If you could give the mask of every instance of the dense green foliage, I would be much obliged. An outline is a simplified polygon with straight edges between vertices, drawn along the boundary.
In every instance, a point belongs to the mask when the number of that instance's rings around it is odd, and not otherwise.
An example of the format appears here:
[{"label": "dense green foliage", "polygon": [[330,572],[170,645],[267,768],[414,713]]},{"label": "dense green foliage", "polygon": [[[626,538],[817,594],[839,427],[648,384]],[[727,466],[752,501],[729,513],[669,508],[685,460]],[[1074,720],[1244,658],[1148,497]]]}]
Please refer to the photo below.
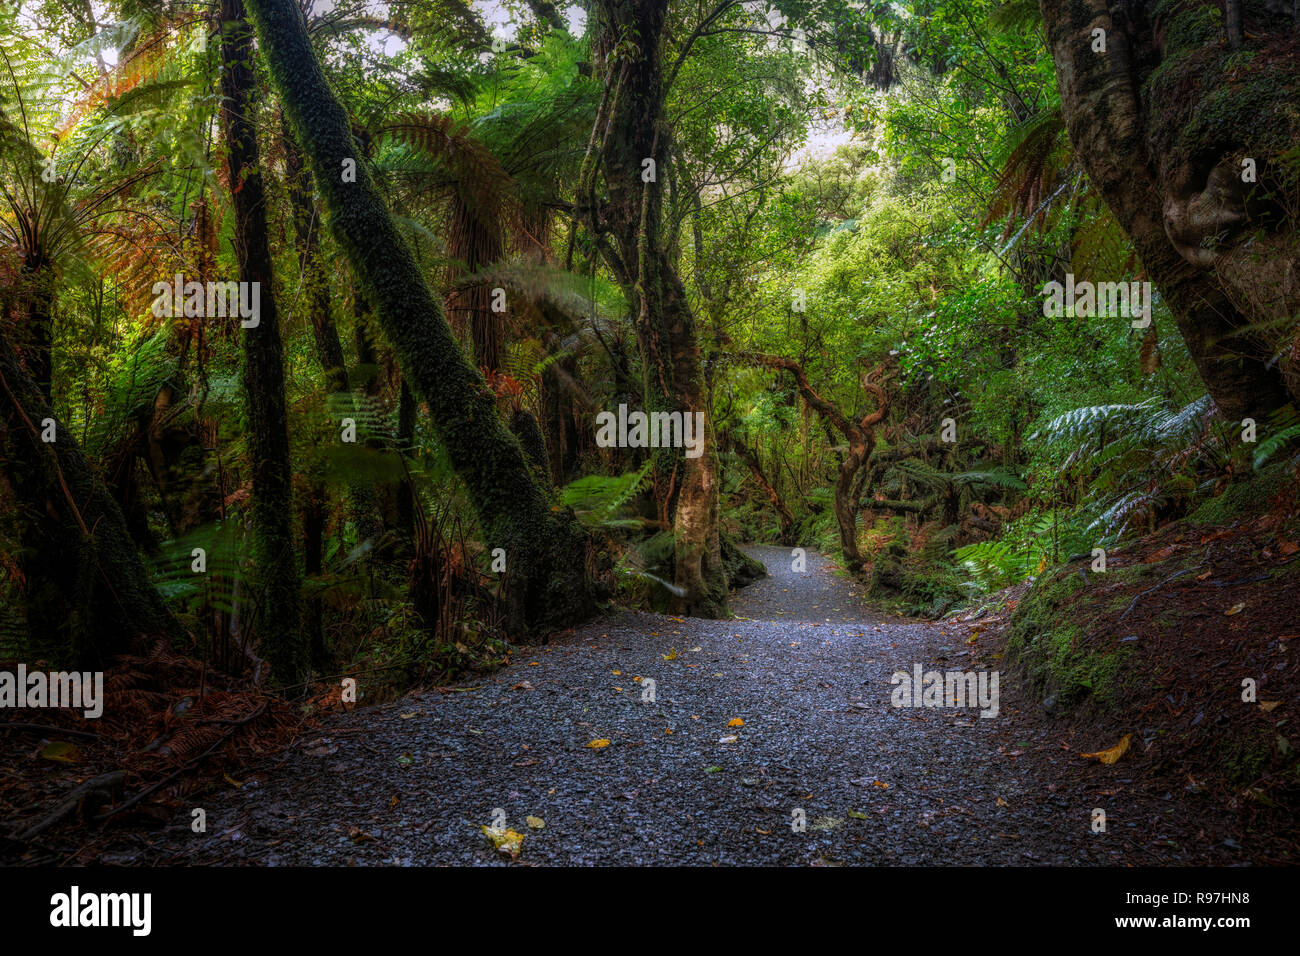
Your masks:
[{"label": "dense green foliage", "polygon": [[[1144,264],[1072,151],[1038,5],[987,0],[669,5],[660,60],[648,65],[634,35],[593,37],[595,4],[574,4],[558,24],[523,2],[494,5],[500,23],[458,0],[395,4],[388,19],[361,3],[307,5],[247,0],[259,36],[250,106],[275,283],[260,294],[278,310],[292,488],[269,504],[295,537],[290,573],[302,577],[304,639],[316,675],[370,666],[411,676],[496,662],[508,641],[573,622],[601,599],[665,608],[680,598],[673,535],[689,458],[595,441],[599,411],[674,408],[665,360],[647,317],[647,276],[671,300],[680,281],[718,475],[710,485],[723,562],[734,569],[737,539],[840,550],[844,508],[851,510],[874,601],[936,616],[973,597],[1203,509],[1257,467],[1294,465],[1300,422],[1290,404],[1251,425],[1223,419],[1165,300],[1156,291],[1149,328],[1115,316],[1044,312],[1045,282],[1144,282]],[[80,450],[59,460],[88,498],[107,492],[176,620],[139,621],[140,632],[168,632],[234,669],[278,628],[252,562],[258,415],[243,392],[251,367],[238,319],[156,314],[154,282],[237,280],[240,227],[222,122],[218,25],[202,5],[123,0],[95,18],[51,1],[0,8],[0,307],[7,360],[44,395]],[[653,198],[614,223],[629,190],[610,170],[609,116],[619,114],[619,70],[655,68],[664,101],[648,137],[659,157]],[[19,449],[4,446],[0,562],[8,636],[39,595],[30,531],[45,489],[24,489]],[[1189,108],[1173,150],[1231,133],[1231,103]],[[840,424],[865,422],[862,465],[836,484],[845,455],[858,454]],[[1183,31],[1219,30],[1216,12],[1178,25]],[[206,552],[206,576],[190,569],[194,549]],[[94,547],[127,548],[116,531]],[[793,361],[797,374],[756,355]]]}]

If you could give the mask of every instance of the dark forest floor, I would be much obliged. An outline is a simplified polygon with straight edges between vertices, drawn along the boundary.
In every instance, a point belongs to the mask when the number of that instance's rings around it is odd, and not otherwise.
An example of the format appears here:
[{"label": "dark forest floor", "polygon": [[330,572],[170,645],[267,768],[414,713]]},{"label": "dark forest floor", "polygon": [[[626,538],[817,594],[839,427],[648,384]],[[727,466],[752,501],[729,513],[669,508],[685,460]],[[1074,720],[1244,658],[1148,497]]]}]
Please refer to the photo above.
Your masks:
[{"label": "dark forest floor", "polygon": [[[92,857],[102,863],[251,864],[512,864],[481,830],[503,811],[505,826],[525,836],[513,865],[544,864],[1230,864],[1266,860],[1271,854],[1201,792],[1136,780],[1128,758],[1109,766],[1080,758],[1083,741],[1070,739],[1003,673],[999,717],[983,720],[975,709],[898,709],[890,705],[893,671],[997,668],[993,649],[968,645],[963,627],[885,617],[863,610],[858,589],[819,555],[809,553],[807,573],[793,573],[788,549],[756,548],[771,575],[734,596],[735,621],[713,621],[624,612],[520,653],[516,663],[485,678],[324,719],[275,763],[220,792],[193,796],[187,805],[207,810],[207,833],[191,833],[188,808],[164,829],[100,837]],[[1092,833],[1091,813],[1098,806],[1108,813],[1107,833]],[[656,702],[643,702],[640,677],[655,680]],[[807,822],[802,833],[790,826],[798,808]]]}]

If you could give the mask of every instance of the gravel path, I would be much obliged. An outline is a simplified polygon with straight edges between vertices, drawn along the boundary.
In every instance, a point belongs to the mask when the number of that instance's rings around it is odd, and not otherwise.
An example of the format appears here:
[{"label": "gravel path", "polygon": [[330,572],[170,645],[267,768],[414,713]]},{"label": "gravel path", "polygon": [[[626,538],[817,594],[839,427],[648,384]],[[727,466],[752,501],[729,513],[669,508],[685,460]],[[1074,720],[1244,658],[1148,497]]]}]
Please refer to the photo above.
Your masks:
[{"label": "gravel path", "polygon": [[[854,585],[809,552],[806,572],[792,572],[789,549],[753,548],[772,574],[734,597],[735,621],[710,621],[625,612],[523,652],[514,665],[449,692],[430,691],[328,720],[321,735],[303,741],[281,766],[231,791],[203,798],[209,830],[191,835],[188,812],[155,845],[161,861],[265,864],[1017,864],[1194,862],[1167,843],[1180,818],[1172,806],[1113,808],[1109,834],[1090,834],[1089,813],[1099,786],[1115,786],[1115,768],[1095,768],[1107,775],[1078,786],[1078,757],[1019,717],[1016,689],[1002,681],[1000,717],[982,720],[975,709],[900,709],[889,704],[894,670],[974,670],[968,648],[937,626],[865,612]],[[526,835],[517,861],[496,852],[480,829],[501,809],[507,826]],[[656,700],[644,703],[637,677],[654,679]],[[795,832],[796,810],[807,825]],[[531,830],[528,816],[545,822]]]}]

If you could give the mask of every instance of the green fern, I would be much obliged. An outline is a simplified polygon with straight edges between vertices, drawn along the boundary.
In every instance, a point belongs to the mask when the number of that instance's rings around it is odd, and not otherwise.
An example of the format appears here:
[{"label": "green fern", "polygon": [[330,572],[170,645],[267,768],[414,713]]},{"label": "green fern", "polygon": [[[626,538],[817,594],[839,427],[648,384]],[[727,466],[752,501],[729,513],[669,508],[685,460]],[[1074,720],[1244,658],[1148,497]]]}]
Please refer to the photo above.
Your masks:
[{"label": "green fern", "polygon": [[1300,416],[1292,406],[1288,405],[1277,411],[1270,418],[1270,429],[1273,433],[1257,445],[1253,460],[1253,467],[1257,470],[1261,467],[1280,450],[1300,437]]},{"label": "green fern", "polygon": [[561,491],[561,501],[572,508],[581,520],[590,525],[607,528],[641,528],[644,523],[641,519],[627,516],[623,513],[628,503],[648,486],[652,462],[648,461],[640,470],[615,477],[596,475],[586,476],[568,484]]}]

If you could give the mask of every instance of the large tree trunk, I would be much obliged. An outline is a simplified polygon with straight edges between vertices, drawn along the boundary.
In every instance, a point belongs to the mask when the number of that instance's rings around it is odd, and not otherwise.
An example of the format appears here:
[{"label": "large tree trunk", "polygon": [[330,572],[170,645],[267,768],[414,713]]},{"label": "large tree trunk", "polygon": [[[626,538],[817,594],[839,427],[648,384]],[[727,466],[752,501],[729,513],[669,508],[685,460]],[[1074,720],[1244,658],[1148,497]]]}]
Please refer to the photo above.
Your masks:
[{"label": "large tree trunk", "polygon": [[252,67],[252,32],[244,18],[243,0],[222,0],[222,112],[235,217],[235,247],[242,282],[260,284],[260,309],[258,325],[244,329],[242,377],[249,417],[249,448],[252,472],[252,498],[253,550],[260,601],[260,647],[277,681],[289,685],[297,683],[306,672],[307,654],[300,628],[300,583],[294,539],[290,455],[284,385],[283,352],[275,300],[272,265],[266,225],[266,204],[253,122],[255,78]]},{"label": "large tree trunk", "polygon": [[[594,234],[609,229],[615,242],[602,244],[620,285],[635,288],[636,327],[643,368],[646,412],[681,412],[684,417],[702,413],[705,426],[703,453],[688,458],[682,449],[659,449],[655,457],[656,484],[673,516],[675,612],[703,616],[724,616],[727,611],[727,585],[720,546],[717,453],[694,316],[662,235],[663,179],[672,135],[666,119],[662,45],[667,5],[655,0],[602,0],[597,6],[595,53],[610,92],[596,124],[609,201],[596,211],[588,196],[579,195],[577,204]],[[578,190],[591,190],[591,167],[588,161]],[[650,182],[646,160],[653,160],[655,176]],[[627,51],[628,38],[634,38],[635,49]]]},{"label": "large tree trunk", "polygon": [[0,458],[23,515],[22,552],[18,559],[25,581],[25,601],[32,651],[78,666],[101,665],[108,656],[129,649],[134,639],[164,637],[180,642],[186,637],[149,580],[119,507],[62,422],[54,422],[53,443],[40,438],[54,414],[39,387],[22,367],[8,337],[0,329]]},{"label": "large tree trunk", "polygon": [[[1267,16],[1246,24],[1253,59],[1230,68],[1218,4],[1202,0],[1152,4],[1128,0],[1039,0],[1056,69],[1064,119],[1077,156],[1136,249],[1148,275],[1163,296],[1213,399],[1228,419],[1259,418],[1287,400],[1276,358],[1281,353],[1293,396],[1298,382],[1294,316],[1300,309],[1300,252],[1295,219],[1300,200],[1295,176],[1288,177],[1284,153],[1295,145],[1300,122],[1293,105],[1300,72],[1295,25],[1288,17]],[[1093,29],[1105,30],[1105,52],[1093,52]],[[1245,160],[1253,160],[1258,182],[1243,181]]]},{"label": "large tree trunk", "polygon": [[591,614],[595,607],[586,568],[586,536],[569,510],[554,510],[533,477],[521,446],[497,415],[494,398],[460,350],[438,302],[383,203],[351,133],[347,115],[332,92],[311,47],[299,9],[292,0],[249,0],[260,43],[295,133],[311,161],[318,186],[330,212],[331,227],[352,264],[383,329],[412,384],[426,402],[439,437],[476,508],[488,548],[504,547],[511,583],[506,608],[510,624],[540,629],[568,625]]}]

